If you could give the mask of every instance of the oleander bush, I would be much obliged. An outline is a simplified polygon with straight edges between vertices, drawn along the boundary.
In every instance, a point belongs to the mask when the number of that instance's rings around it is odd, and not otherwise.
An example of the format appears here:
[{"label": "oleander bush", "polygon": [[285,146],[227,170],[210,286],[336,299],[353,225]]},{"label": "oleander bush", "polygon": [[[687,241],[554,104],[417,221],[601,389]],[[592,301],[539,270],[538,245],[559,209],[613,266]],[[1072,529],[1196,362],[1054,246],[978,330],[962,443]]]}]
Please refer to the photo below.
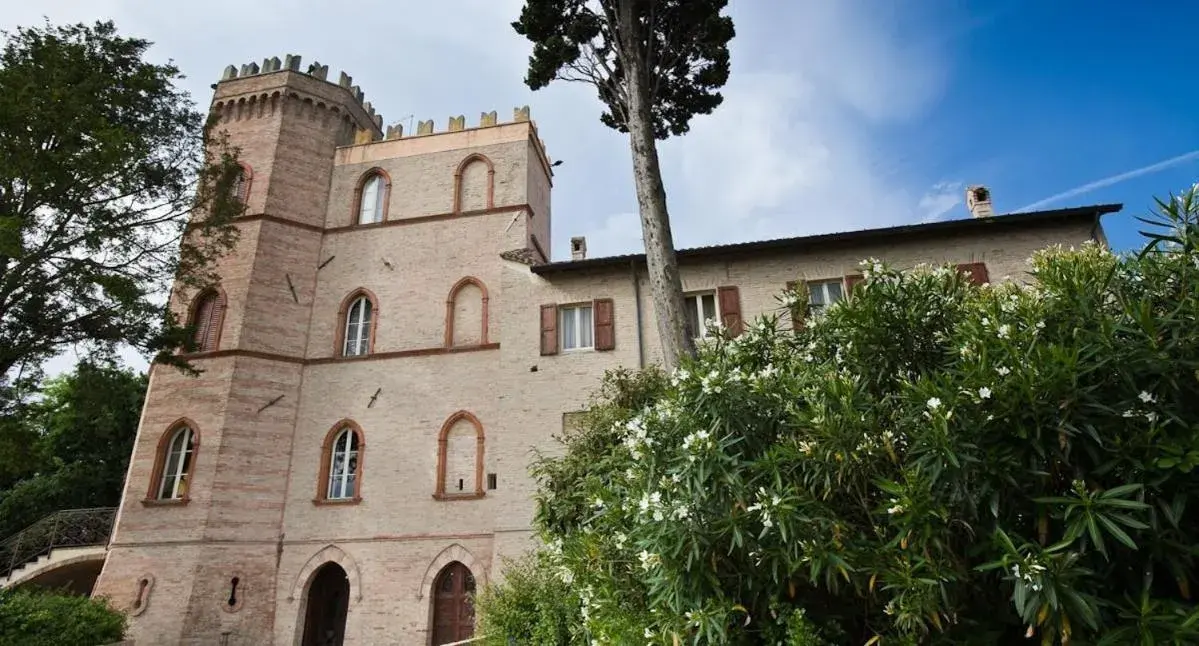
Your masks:
[{"label": "oleander bush", "polygon": [[[1098,245],[1047,249],[1033,257],[1031,281],[978,286],[948,267],[918,267],[904,272],[870,260],[854,293],[816,318],[805,311],[806,294],[784,293],[778,314],[755,320],[735,339],[721,333],[678,371],[610,373],[580,428],[563,436],[563,452],[537,461],[537,522],[544,546],[534,558],[536,576],[516,576],[480,598],[483,632],[493,643],[584,644],[1167,644],[1199,642],[1199,615],[1192,594],[1199,543],[1199,265],[1199,188],[1161,202],[1139,254],[1114,255]],[[561,628],[542,641],[524,641],[543,620]],[[533,601],[516,608],[518,599],[559,601],[551,613]]]},{"label": "oleander bush", "polygon": [[122,641],[126,625],[125,615],[112,608],[104,599],[93,599],[83,596],[40,590],[0,590],[0,644],[27,646],[100,646]]}]

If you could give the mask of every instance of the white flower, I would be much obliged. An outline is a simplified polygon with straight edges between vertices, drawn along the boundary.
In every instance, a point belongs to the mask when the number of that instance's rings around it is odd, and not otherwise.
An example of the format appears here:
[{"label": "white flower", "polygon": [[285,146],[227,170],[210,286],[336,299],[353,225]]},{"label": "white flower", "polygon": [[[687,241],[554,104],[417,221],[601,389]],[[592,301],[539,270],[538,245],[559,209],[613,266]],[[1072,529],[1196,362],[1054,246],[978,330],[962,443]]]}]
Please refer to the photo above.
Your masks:
[{"label": "white flower", "polygon": [[904,511],[904,507],[900,504],[895,504],[887,509],[887,513],[891,515],[902,513]]},{"label": "white flower", "polygon": [[999,338],[1008,338],[1010,331],[1010,326],[1007,324],[1003,324],[998,327],[997,332]]},{"label": "white flower", "polygon": [[653,632],[650,628],[646,627],[644,631],[644,637],[648,639],[655,637]]},{"label": "white flower", "polygon": [[978,394],[981,399],[990,399],[992,392],[988,387],[983,387],[978,390]]},{"label": "white flower", "polygon": [[659,522],[664,521],[664,516],[663,512],[659,509],[654,511],[652,516],[654,521]]},{"label": "white flower", "polygon": [[942,401],[936,397],[931,397],[927,402],[927,406],[930,410],[934,411],[940,408]]},{"label": "white flower", "polygon": [[1007,376],[1011,372],[1009,368],[1005,366],[1001,366],[996,369],[996,372],[1001,376]]},{"label": "white flower", "polygon": [[1138,396],[1141,401],[1146,404],[1151,403],[1155,403],[1156,399],[1154,395],[1146,391],[1142,391]]},{"label": "white flower", "polygon": [[1151,411],[1145,414],[1145,418],[1152,423],[1156,422],[1159,418],[1159,413]]},{"label": "white flower", "polygon": [[601,508],[604,506],[604,502],[601,498],[597,496],[593,502],[593,506],[596,508]]},{"label": "white flower", "polygon": [[627,535],[622,532],[617,532],[613,537],[615,545],[618,549],[622,549],[624,545],[627,540]]},{"label": "white flower", "polygon": [[1038,321],[1035,325],[1036,329],[1043,330],[1045,327],[1045,323],[1042,321]]},{"label": "white flower", "polygon": [[802,441],[798,443],[798,447],[801,452],[806,455],[811,454],[814,446],[811,442],[806,441]]}]

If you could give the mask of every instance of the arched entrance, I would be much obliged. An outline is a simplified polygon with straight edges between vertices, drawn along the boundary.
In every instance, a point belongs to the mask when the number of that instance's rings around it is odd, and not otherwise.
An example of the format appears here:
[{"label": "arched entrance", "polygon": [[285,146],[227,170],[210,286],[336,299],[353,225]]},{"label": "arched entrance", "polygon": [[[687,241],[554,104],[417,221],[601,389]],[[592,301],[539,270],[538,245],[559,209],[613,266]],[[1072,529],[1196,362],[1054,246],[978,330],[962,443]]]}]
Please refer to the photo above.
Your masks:
[{"label": "arched entrance", "polygon": [[344,569],[335,563],[329,562],[319,568],[313,578],[307,596],[302,646],[342,646],[344,640],[350,588],[348,578]]},{"label": "arched entrance", "polygon": [[468,568],[460,562],[455,561],[445,566],[438,575],[433,588],[433,646],[439,646],[467,639],[473,636],[474,628],[474,613],[472,599],[476,586],[474,576]]}]

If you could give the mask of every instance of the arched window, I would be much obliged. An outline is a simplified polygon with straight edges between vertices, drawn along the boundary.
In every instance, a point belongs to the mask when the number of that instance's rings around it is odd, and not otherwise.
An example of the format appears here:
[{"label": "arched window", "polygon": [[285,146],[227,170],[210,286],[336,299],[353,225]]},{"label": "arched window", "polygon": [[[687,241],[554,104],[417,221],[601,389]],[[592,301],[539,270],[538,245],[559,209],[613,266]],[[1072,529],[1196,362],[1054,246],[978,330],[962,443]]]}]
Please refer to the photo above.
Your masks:
[{"label": "arched window", "polygon": [[342,355],[347,357],[367,355],[371,350],[373,309],[373,302],[365,295],[360,295],[353,300],[345,314],[343,336]]},{"label": "arched window", "polygon": [[188,493],[198,440],[197,435],[192,425],[188,423],[179,423],[164,435],[164,441],[160,443],[152,486],[149,498],[162,501],[180,500],[185,501],[189,498]]},{"label": "arched window", "polygon": [[248,199],[253,175],[252,170],[247,164],[239,163],[240,169],[234,179],[232,187],[232,194],[237,201],[244,206],[248,203]]},{"label": "arched window", "polygon": [[361,499],[362,460],[365,448],[361,428],[351,420],[342,420],[333,426],[327,435],[322,450],[321,465],[316,502],[339,501],[357,501]]},{"label": "arched window", "polygon": [[446,313],[444,343],[446,347],[477,345],[484,345],[489,342],[488,333],[489,297],[485,284],[477,278],[468,276],[461,279],[451,288],[446,304]]},{"label": "arched window", "polygon": [[350,499],[356,496],[357,486],[356,479],[358,463],[358,444],[356,434],[350,429],[346,428],[336,437],[332,447],[326,498],[330,500]]},{"label": "arched window", "polygon": [[478,418],[466,411],[458,411],[447,419],[439,433],[437,478],[434,495],[435,499],[479,498],[484,496],[483,480],[484,458],[484,430]]},{"label": "arched window", "polygon": [[189,326],[194,327],[194,335],[193,339],[196,351],[205,352],[218,349],[225,308],[225,298],[223,293],[216,289],[209,289],[200,293],[193,303],[189,322]]},{"label": "arched window", "polygon": [[362,177],[357,191],[356,210],[357,225],[372,224],[384,221],[386,216],[391,183],[389,176],[381,169],[372,169]]}]

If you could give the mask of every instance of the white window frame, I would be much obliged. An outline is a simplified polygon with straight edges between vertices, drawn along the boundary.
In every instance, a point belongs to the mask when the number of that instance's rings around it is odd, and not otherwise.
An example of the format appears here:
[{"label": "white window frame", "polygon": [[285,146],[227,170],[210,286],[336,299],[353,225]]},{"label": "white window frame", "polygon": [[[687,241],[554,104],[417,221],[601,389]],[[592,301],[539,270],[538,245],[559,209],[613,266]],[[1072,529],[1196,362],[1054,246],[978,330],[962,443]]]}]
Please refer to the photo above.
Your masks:
[{"label": "white window frame", "polygon": [[[370,353],[370,336],[374,312],[372,302],[365,296],[360,296],[353,301],[347,312],[344,324],[342,353],[344,357],[363,356]],[[357,322],[357,335],[351,338],[351,325]]]},{"label": "white window frame", "polygon": [[[721,314],[717,294],[715,290],[704,291],[689,293],[684,295],[684,308],[692,308],[696,316],[698,330],[694,330],[694,339],[698,341],[706,338],[709,335],[707,321],[712,320],[717,321],[721,321]],[[708,318],[704,318],[703,305],[703,298],[711,295],[713,307],[712,317]]]},{"label": "white window frame", "polygon": [[[360,448],[357,442],[357,434],[350,428],[346,427],[337,436],[331,448],[329,460],[329,474],[326,489],[326,500],[346,500],[355,498],[357,494],[357,461],[359,457]],[[341,473],[337,473],[338,455],[344,456],[341,463],[343,468]],[[351,478],[354,482],[354,490],[350,493],[347,486]],[[340,495],[334,495],[335,484],[340,484]],[[350,468],[351,460],[355,461],[354,467]]]},{"label": "white window frame", "polygon": [[[559,344],[562,352],[593,351],[595,346],[595,331],[594,306],[591,302],[562,305],[558,306],[558,326]],[[566,314],[568,310],[573,311],[572,324],[576,345],[572,347],[567,347],[566,324]],[[582,326],[579,314],[580,310],[588,310],[590,324]],[[584,331],[588,340],[586,346],[580,342],[584,337]]]},{"label": "white window frame", "polygon": [[[806,283],[809,295],[809,310],[813,316],[822,316],[829,306],[846,298],[846,290],[843,279],[837,279],[813,280]],[[835,283],[839,288],[838,297],[834,300],[830,298],[829,286]],[[818,290],[824,302],[819,304],[813,302],[813,296]]]},{"label": "white window frame", "polygon": [[359,204],[358,225],[381,223],[383,219],[383,209],[386,190],[384,178],[379,173],[374,173],[363,185],[359,198]]},{"label": "white window frame", "polygon": [[[163,457],[163,471],[160,479],[158,499],[163,500],[176,500],[182,498],[180,491],[181,485],[190,475],[191,459],[194,455],[194,433],[190,427],[184,426],[175,431],[168,444],[166,453]],[[184,484],[182,488],[185,492],[188,486]],[[177,456],[174,461],[172,470],[172,459]]]}]

